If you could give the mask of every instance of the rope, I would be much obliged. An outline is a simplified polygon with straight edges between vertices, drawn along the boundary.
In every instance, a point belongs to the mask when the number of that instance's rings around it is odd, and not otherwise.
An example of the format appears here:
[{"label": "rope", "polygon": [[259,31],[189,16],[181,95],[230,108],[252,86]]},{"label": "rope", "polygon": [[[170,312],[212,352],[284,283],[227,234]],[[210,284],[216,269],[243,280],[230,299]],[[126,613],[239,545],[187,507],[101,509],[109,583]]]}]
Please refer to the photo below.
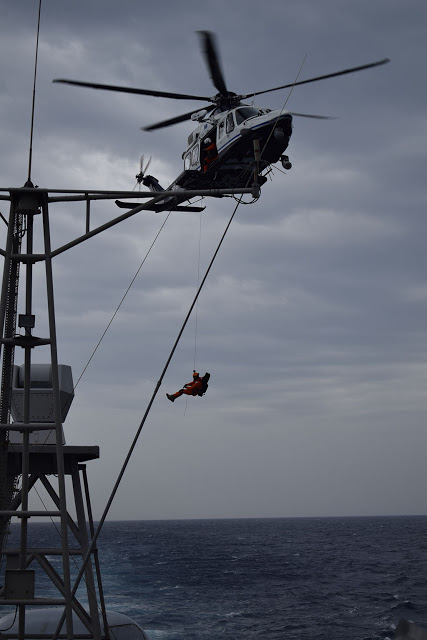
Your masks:
[{"label": "rope", "polygon": [[[237,203],[215,251],[204,276],[201,282],[188,312],[169,355],[167,360],[139,426],[111,493],[97,527],[72,590],[71,596],[74,597],[85,569],[103,526],[108,513],[138,440],[161,384],[190,317],[202,289],[233,220],[236,212],[241,201]],[[61,617],[56,631],[53,637],[55,640],[58,636],[61,628],[65,619],[65,611]]]}]

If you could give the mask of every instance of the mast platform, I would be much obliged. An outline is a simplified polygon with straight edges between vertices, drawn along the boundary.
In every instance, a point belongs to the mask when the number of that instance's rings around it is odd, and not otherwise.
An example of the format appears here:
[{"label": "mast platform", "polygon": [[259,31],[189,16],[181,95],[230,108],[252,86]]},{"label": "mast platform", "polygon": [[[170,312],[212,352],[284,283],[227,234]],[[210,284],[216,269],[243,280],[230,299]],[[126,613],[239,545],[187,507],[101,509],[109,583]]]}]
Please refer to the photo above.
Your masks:
[{"label": "mast platform", "polygon": [[[58,474],[56,445],[29,445],[29,473],[41,473],[45,475]],[[67,445],[63,447],[64,459],[64,473],[70,476],[77,465],[99,458],[99,446],[77,446]],[[8,475],[20,475],[22,467],[22,458],[23,446],[15,444],[8,448]]]}]

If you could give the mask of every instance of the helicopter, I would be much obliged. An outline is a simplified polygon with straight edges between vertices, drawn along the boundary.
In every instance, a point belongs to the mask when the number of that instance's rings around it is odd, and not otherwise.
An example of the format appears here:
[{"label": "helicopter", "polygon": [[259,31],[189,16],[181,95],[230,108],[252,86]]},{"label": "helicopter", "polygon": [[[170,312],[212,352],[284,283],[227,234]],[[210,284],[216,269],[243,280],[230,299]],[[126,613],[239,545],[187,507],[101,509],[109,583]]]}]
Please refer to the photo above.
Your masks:
[{"label": "helicopter", "polygon": [[[265,183],[272,165],[280,161],[284,169],[289,170],[292,165],[286,152],[292,133],[294,116],[319,119],[333,119],[327,116],[297,113],[285,110],[271,110],[242,102],[259,95],[356,72],[383,65],[389,62],[388,58],[362,65],[264,90],[239,95],[228,90],[221,67],[215,35],[209,31],[198,31],[202,52],[213,84],[218,93],[209,97],[63,79],[56,79],[52,82],[97,89],[182,100],[202,101],[208,104],[203,107],[145,127],[143,131],[152,131],[190,120],[199,124],[188,136],[187,147],[182,156],[184,167],[182,172],[167,189],[163,189],[156,178],[141,171],[136,177],[137,181],[144,184],[152,192],[172,191],[173,195],[157,201],[153,207],[154,211],[173,210],[200,211],[199,207],[180,207],[181,202],[188,201],[188,190],[228,189],[241,188],[254,184],[254,198],[259,194],[259,187]],[[131,208],[134,204],[115,201],[118,206]],[[187,191],[186,196],[179,196],[179,191]]]}]

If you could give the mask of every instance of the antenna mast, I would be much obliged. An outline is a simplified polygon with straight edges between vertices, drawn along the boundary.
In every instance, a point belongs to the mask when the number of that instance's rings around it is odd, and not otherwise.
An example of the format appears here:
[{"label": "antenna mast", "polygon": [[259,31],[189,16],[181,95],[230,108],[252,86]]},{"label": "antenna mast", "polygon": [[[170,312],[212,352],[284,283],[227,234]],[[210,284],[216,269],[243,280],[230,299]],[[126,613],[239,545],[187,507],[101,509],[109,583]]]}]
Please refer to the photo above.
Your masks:
[{"label": "antenna mast", "polygon": [[39,42],[40,20],[41,12],[41,0],[39,0],[38,20],[37,31],[36,44],[35,63],[34,70],[33,93],[32,104],[31,117],[30,140],[29,152],[28,175],[28,182],[31,182],[32,156],[32,148],[33,136],[34,124],[35,102],[37,71],[38,54]]}]

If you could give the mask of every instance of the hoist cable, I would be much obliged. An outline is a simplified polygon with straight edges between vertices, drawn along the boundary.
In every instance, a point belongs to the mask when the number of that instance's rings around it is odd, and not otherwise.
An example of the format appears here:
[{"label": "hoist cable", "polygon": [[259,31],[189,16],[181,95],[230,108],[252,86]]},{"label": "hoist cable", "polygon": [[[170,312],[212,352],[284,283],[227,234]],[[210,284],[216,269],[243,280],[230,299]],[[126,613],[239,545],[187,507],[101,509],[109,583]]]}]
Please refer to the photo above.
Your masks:
[{"label": "hoist cable", "polygon": [[[197,300],[195,310],[195,323],[194,346],[193,371],[196,370],[197,339],[198,329],[198,302]],[[200,283],[200,269],[201,247],[202,219],[202,211],[199,218],[199,231],[198,254],[197,282],[197,289]],[[184,412],[184,417],[186,414],[189,396],[186,395],[186,398]]]},{"label": "hoist cable", "polygon": [[[96,543],[108,513],[135,447],[162,382],[177,347],[202,289],[206,281],[211,269],[233,220],[240,203],[240,199],[236,205],[220,240],[198,289],[188,312],[169,355],[160,377],[149,402],[125,459],[97,527],[85,556],[80,570],[73,587],[71,596],[74,597],[78,588],[79,584]],[[58,637],[61,628],[65,619],[65,613],[63,613],[59,622],[54,638]]]},{"label": "hoist cable", "polygon": [[[201,247],[202,220],[202,213],[201,211],[199,221],[199,235],[198,258],[197,282],[197,288],[199,287],[200,281],[200,269]],[[194,350],[194,369],[196,369],[196,361],[197,343],[198,321],[198,301],[196,302],[195,319],[195,327]]]}]

